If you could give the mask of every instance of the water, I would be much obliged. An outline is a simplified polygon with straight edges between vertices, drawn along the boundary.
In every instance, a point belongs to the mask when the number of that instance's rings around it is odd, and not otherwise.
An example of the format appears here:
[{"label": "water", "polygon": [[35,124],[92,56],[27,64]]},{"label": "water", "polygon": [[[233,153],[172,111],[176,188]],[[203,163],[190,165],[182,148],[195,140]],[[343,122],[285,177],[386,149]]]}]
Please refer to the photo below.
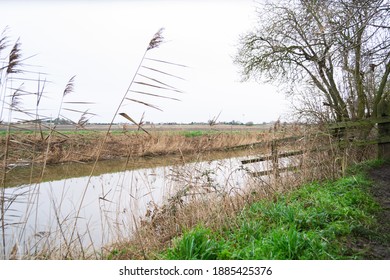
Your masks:
[{"label": "water", "polygon": [[[38,175],[31,176],[31,168],[21,168],[8,178],[18,178],[8,182],[9,187],[4,189],[6,200],[5,233],[6,247],[6,256],[8,256],[14,245],[18,243],[18,253],[22,255],[31,254],[44,250],[64,250],[68,247],[78,246],[86,251],[101,251],[105,245],[131,236],[136,225],[148,210],[153,210],[155,206],[161,206],[170,197],[180,190],[189,189],[196,187],[196,192],[217,194],[221,192],[233,193],[240,192],[249,179],[248,173],[241,166],[242,155],[235,154],[232,158],[212,160],[204,160],[183,164],[183,159],[178,157],[164,158],[161,163],[158,159],[148,160],[142,159],[135,161],[107,161],[99,163],[93,176],[87,176],[91,171],[91,165],[81,164],[51,166],[46,171],[45,183],[32,183],[38,179]],[[214,155],[215,159],[224,155]],[[259,169],[259,164],[251,167]],[[0,245],[2,253],[4,245]],[[26,181],[31,183],[22,183]]]}]

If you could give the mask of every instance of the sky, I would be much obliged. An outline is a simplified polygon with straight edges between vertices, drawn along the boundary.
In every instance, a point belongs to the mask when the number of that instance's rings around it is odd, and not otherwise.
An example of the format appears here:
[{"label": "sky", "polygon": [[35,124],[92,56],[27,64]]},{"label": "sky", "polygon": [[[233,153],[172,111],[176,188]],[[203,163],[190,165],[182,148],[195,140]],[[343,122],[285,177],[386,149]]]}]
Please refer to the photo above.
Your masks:
[{"label": "sky", "polygon": [[[288,109],[288,103],[275,86],[260,83],[253,81],[241,82],[239,67],[232,62],[238,50],[239,36],[255,27],[257,22],[256,3],[252,0],[223,1],[211,0],[167,1],[163,0],[95,1],[33,1],[10,0],[1,2],[0,31],[5,29],[11,45],[19,39],[25,66],[28,71],[18,75],[26,78],[47,79],[44,90],[44,97],[39,106],[41,114],[55,119],[59,113],[77,122],[83,110],[92,113],[90,122],[109,122],[115,117],[114,122],[127,122],[124,118],[114,115],[130,85],[131,90],[172,97],[181,101],[141,95],[130,91],[126,97],[157,106],[162,111],[125,99],[118,111],[123,112],[138,121],[144,113],[144,120],[155,123],[172,122],[182,123],[205,122],[218,116],[218,121],[233,121],[262,123],[284,118]],[[158,89],[131,83],[136,73],[158,80],[176,88],[179,92]],[[163,28],[164,43],[146,53],[146,59],[142,59],[150,40],[159,28]],[[61,97],[67,83],[74,76],[74,91],[66,96],[61,108]],[[31,97],[23,97],[22,107],[34,110],[36,102]],[[25,81],[23,86],[35,91],[38,86],[37,82],[29,83]],[[182,78],[173,77],[142,67],[137,71],[139,64]],[[184,67],[149,60],[150,58],[188,66]],[[135,81],[152,83],[137,74]],[[13,87],[17,86],[18,81],[14,80]]]}]

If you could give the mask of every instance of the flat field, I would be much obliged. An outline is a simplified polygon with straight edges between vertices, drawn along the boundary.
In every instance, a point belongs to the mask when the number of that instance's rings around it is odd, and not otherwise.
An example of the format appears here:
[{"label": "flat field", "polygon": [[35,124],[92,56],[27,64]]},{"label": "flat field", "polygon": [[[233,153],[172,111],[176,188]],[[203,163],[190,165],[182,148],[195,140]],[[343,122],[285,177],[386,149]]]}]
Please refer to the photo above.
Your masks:
[{"label": "flat field", "polygon": [[[272,124],[240,125],[218,124],[212,126],[204,124],[147,124],[142,127],[148,131],[260,131],[267,130],[272,127]],[[110,126],[107,124],[87,124],[85,128],[79,129],[73,125],[65,125],[62,124],[54,126],[56,131],[107,131]],[[113,124],[110,131],[138,131],[138,126],[125,123],[119,124]],[[12,126],[13,130],[26,131],[36,131],[38,127],[34,124],[14,124]],[[7,126],[3,125],[0,127],[0,131],[7,131]],[[48,130],[49,123],[42,127],[43,130]]]}]

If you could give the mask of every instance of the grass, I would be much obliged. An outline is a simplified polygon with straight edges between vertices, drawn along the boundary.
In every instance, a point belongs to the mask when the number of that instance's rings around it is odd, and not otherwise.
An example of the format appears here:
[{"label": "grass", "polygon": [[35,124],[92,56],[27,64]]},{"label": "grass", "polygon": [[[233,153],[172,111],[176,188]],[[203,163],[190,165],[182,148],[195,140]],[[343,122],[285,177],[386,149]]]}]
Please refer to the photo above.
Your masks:
[{"label": "grass", "polygon": [[192,138],[190,137],[195,137],[202,136],[206,134],[207,134],[207,132],[199,130],[195,130],[197,131],[186,131],[183,133],[185,137]]},{"label": "grass", "polygon": [[[368,232],[376,226],[375,213],[380,209],[368,192],[371,183],[365,176],[363,171],[368,167],[357,166],[354,174],[335,181],[330,181],[323,183],[311,183],[289,193],[276,196],[274,200],[264,199],[249,205],[225,225],[215,229],[201,225],[186,231],[181,237],[174,240],[173,246],[161,253],[159,259],[240,259],[244,260],[253,259],[277,259],[282,260],[309,259],[357,259],[362,258],[362,253],[352,250],[348,244],[361,234]],[[367,165],[378,166],[378,161]]]},{"label": "grass", "polygon": [[219,242],[211,238],[212,233],[210,229],[207,229],[201,226],[199,226],[190,232],[184,234],[180,241],[175,244],[174,250],[167,250],[167,258],[177,260],[177,259],[192,260],[203,260],[218,259],[218,252],[223,249]]}]

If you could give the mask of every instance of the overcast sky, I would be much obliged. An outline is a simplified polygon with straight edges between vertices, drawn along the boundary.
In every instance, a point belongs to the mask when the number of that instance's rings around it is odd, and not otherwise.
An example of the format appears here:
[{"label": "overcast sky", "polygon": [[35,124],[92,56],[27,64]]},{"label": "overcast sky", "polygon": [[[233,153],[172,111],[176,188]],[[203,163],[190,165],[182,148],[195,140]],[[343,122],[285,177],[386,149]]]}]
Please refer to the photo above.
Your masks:
[{"label": "overcast sky", "polygon": [[[236,53],[239,35],[253,28],[256,23],[255,2],[251,0],[223,1],[212,0],[206,1],[174,1],[154,0],[102,1],[1,1],[0,29],[9,28],[6,33],[10,38],[11,44],[20,38],[23,57],[35,56],[25,61],[26,69],[47,73],[46,78],[51,81],[45,86],[45,98],[41,105],[42,114],[53,117],[57,116],[62,93],[69,79],[76,74],[74,92],[66,97],[65,102],[91,102],[95,104],[64,104],[64,108],[83,111],[87,109],[96,114],[90,122],[110,122],[134,75],[151,38],[161,27],[165,28],[163,35],[166,41],[161,46],[148,52],[147,57],[186,65],[186,68],[145,60],[143,65],[161,70],[182,77],[186,81],[153,72],[143,68],[139,72],[175,87],[185,93],[163,91],[134,84],[131,89],[178,98],[182,101],[146,97],[132,92],[127,97],[154,104],[163,110],[162,112],[126,100],[120,110],[138,120],[145,111],[145,120],[156,122],[206,122],[220,114],[219,121],[263,122],[276,120],[286,112],[287,103],[274,87],[253,82],[241,82],[238,66],[233,64],[233,58]],[[26,98],[22,102],[24,108],[34,108],[34,103]],[[73,114],[63,109],[62,113],[77,121],[79,114]],[[37,83],[23,86],[37,88]],[[126,121],[118,116],[115,121]],[[135,80],[143,80],[139,77]]]}]

